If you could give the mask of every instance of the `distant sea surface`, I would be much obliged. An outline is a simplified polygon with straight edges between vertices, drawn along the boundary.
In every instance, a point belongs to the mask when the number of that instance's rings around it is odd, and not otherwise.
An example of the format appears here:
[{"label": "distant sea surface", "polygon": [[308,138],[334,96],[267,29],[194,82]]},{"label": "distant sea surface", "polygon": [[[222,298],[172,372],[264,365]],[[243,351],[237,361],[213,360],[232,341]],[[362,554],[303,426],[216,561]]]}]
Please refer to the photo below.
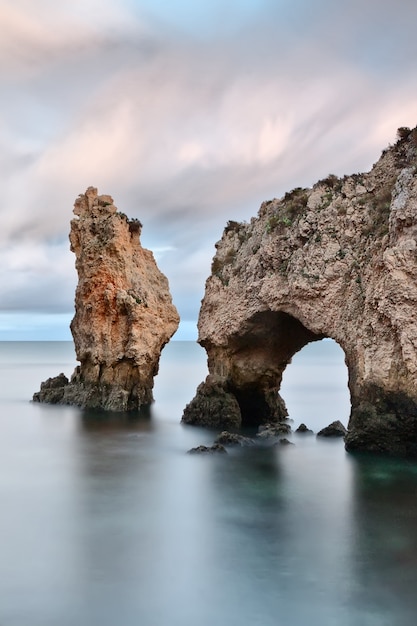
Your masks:
[{"label": "distant sea surface", "polygon": [[[193,342],[172,342],[163,350],[150,415],[136,416],[86,412],[73,407],[32,404],[31,397],[45,379],[63,372],[70,376],[76,363],[72,343],[2,342],[0,352],[0,626],[415,626],[417,622],[417,464],[409,462],[347,455],[341,440],[331,441],[293,434],[290,438],[295,445],[230,449],[227,455],[200,456],[187,454],[187,450],[200,444],[211,445],[216,433],[180,424],[182,410],[206,375],[206,352]],[[303,421],[315,432],[337,418],[347,425],[349,406],[346,370],[340,348],[331,341],[307,345],[285,372],[282,392],[295,428]]]}]

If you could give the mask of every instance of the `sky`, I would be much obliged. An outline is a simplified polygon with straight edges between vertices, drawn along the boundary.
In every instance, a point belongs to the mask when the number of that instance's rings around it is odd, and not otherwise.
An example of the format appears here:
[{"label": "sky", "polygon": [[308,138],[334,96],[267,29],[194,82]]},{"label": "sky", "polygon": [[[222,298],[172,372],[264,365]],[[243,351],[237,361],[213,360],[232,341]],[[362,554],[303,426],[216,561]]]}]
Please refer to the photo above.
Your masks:
[{"label": "sky", "polygon": [[196,339],[198,312],[215,247],[228,220],[245,221],[256,215],[262,201],[277,197],[297,186],[309,187],[330,173],[341,175],[370,170],[384,148],[395,142],[397,127],[417,125],[417,2],[409,0],[137,0],[0,0],[0,193],[0,340],[69,340],[77,277],[68,238],[74,200],[90,186],[112,196],[119,210],[143,222],[141,245],[152,250],[159,266],[169,279],[172,296],[182,319],[175,339]]}]

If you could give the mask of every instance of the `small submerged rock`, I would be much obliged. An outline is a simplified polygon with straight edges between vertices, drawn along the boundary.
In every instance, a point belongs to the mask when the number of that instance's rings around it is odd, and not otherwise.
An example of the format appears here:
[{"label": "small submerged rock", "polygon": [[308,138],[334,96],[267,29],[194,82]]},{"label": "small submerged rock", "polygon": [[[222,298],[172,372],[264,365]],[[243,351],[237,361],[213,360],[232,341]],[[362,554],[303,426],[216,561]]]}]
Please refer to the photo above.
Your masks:
[{"label": "small submerged rock", "polygon": [[312,430],[307,427],[304,423],[301,423],[297,429],[296,428],[295,433],[302,434],[314,434]]},{"label": "small submerged rock", "polygon": [[257,437],[263,439],[273,439],[279,437],[283,435],[287,435],[291,433],[291,427],[288,423],[284,422],[277,423],[267,423],[259,426],[258,430]]},{"label": "small submerged rock", "polygon": [[252,439],[236,433],[232,433],[228,431],[224,431],[219,434],[215,440],[214,444],[219,444],[231,446],[247,446],[254,445],[255,441]]},{"label": "small submerged rock", "polygon": [[215,443],[215,444],[209,447],[210,446],[201,445],[193,448],[189,450],[188,451],[189,454],[213,454],[218,453],[227,454],[227,451],[223,445]]},{"label": "small submerged rock", "polygon": [[290,441],[286,438],[282,438],[274,445],[281,445],[285,446],[294,445],[294,443]]},{"label": "small submerged rock", "polygon": [[347,430],[343,424],[338,420],[336,420],[329,425],[318,432],[317,435],[319,437],[343,437],[347,434]]}]

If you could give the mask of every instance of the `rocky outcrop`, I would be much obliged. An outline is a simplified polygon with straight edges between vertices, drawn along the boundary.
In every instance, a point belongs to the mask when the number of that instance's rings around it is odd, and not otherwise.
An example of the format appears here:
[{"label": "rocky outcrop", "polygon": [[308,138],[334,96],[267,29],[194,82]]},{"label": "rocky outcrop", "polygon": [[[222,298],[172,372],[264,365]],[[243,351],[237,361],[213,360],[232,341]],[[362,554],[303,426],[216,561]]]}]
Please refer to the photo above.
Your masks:
[{"label": "rocky outcrop", "polygon": [[338,420],[337,420],[322,429],[317,433],[317,437],[321,437],[336,438],[344,437],[347,435],[347,431],[344,425]]},{"label": "rocky outcrop", "polygon": [[295,444],[287,439],[287,438],[283,438],[279,440],[275,445],[290,446]]},{"label": "rocky outcrop", "polygon": [[157,374],[161,350],[178,328],[179,316],[172,302],[167,279],[158,268],[151,251],[142,248],[140,241],[141,224],[137,219],[130,220],[114,206],[112,197],[98,194],[97,189],[90,187],[75,203],[70,235],[71,250],[75,253],[78,282],[75,298],[75,315],[71,324],[77,358],[80,363],[69,382],[63,374],[45,382],[34,396],[34,401],[73,404],[85,407],[119,411],[134,410],[152,402],[153,377]]},{"label": "rocky outcrop", "polygon": [[284,435],[290,434],[292,431],[291,426],[287,422],[283,421],[282,422],[272,423],[268,423],[260,425],[256,436],[261,439],[267,440],[270,439],[275,439]]},{"label": "rocky outcrop", "polygon": [[189,450],[188,451],[189,454],[227,454],[227,451],[223,445],[216,443],[209,447],[204,445],[200,445]]},{"label": "rocky outcrop", "polygon": [[301,423],[297,429],[296,428],[295,433],[300,434],[314,434],[312,430],[307,427],[304,423]]},{"label": "rocky outcrop", "polygon": [[183,420],[190,423],[211,423],[223,428],[223,399],[234,408],[234,425],[255,425],[265,422],[282,421],[287,414],[279,392],[283,372],[294,354],[309,342],[331,337],[343,348],[348,369],[351,409],[346,445],[348,450],[366,450],[410,456],[417,456],[417,175],[417,130],[402,128],[396,144],[385,151],[369,173],[339,178],[331,174],[309,189],[295,189],[281,198],[263,203],[256,218],[247,223],[229,222],[218,244],[199,317],[199,343],[207,350],[209,375],[184,413]]},{"label": "rocky outcrop", "polygon": [[214,444],[220,444],[224,446],[238,446],[242,447],[251,446],[255,444],[254,439],[241,435],[237,433],[232,433],[228,431],[222,431],[216,438]]}]

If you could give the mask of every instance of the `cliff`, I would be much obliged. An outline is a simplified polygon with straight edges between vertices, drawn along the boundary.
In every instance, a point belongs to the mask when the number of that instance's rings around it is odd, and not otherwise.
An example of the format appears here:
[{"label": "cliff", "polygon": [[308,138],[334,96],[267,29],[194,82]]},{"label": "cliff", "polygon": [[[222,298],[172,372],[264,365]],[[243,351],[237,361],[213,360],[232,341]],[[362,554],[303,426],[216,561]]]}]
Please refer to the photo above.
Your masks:
[{"label": "cliff", "polygon": [[179,317],[171,299],[167,278],[159,271],[151,251],[142,248],[140,241],[141,223],[137,220],[130,220],[115,207],[110,196],[98,195],[97,189],[91,187],[75,201],[70,237],[71,249],[75,254],[78,283],[75,296],[75,315],[71,324],[77,359],[80,363],[69,382],[63,374],[42,383],[41,390],[34,395],[34,401],[73,404],[86,407],[120,411],[137,409],[152,402],[153,377],[157,374],[161,351],[178,327]]},{"label": "cliff", "polygon": [[351,410],[346,444],[347,450],[364,450],[410,456],[417,456],[417,175],[417,130],[403,128],[398,131],[398,142],[386,150],[370,172],[339,178],[332,174],[309,189],[295,189],[281,198],[263,203],[256,218],[247,223],[229,222],[218,244],[199,317],[199,342],[208,352],[209,377],[198,388],[196,396],[184,411],[183,421],[225,428],[283,420],[286,416],[285,406],[279,395],[282,374],[294,354],[309,342],[328,337],[334,339],[343,349],[348,370]]}]

